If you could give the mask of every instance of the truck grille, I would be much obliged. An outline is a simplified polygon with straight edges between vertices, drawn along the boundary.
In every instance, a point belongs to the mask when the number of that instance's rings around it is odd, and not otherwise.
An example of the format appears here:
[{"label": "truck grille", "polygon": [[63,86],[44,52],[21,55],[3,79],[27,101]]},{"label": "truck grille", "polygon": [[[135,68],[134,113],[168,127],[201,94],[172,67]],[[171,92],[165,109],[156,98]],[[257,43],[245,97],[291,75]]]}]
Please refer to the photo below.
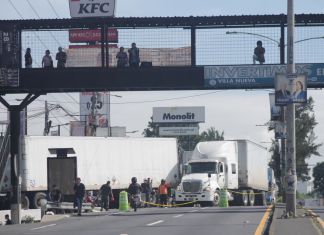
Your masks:
[{"label": "truck grille", "polygon": [[194,193],[195,192],[199,192],[201,189],[201,182],[199,181],[196,181],[192,182],[183,182],[183,191],[186,192]]}]

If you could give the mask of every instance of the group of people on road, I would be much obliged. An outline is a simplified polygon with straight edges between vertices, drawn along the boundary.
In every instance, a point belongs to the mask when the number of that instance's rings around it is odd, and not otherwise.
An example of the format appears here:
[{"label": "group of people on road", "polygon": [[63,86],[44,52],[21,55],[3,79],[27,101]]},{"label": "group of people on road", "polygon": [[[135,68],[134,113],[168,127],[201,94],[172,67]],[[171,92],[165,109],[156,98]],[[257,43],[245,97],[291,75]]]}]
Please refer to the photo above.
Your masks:
[{"label": "group of people on road", "polygon": [[136,177],[132,177],[131,182],[128,189],[129,198],[131,206],[134,210],[135,211],[137,211],[137,208],[140,204],[141,198],[141,194],[144,194],[145,198],[144,205],[144,207],[148,207],[152,202],[151,198],[152,196],[157,194],[158,196],[158,200],[156,200],[156,204],[157,202],[160,207],[165,207],[168,203],[168,197],[170,194],[170,190],[171,188],[169,184],[167,184],[165,179],[162,179],[156,193],[152,188],[152,180],[148,179],[144,179],[144,181],[141,185],[137,183],[137,179]]},{"label": "group of people on road", "polygon": [[[132,208],[136,211],[141,201],[141,194],[143,194],[145,198],[143,207],[148,207],[151,203],[155,202],[162,207],[168,205],[168,196],[170,195],[171,189],[170,185],[166,183],[166,179],[162,179],[160,184],[157,190],[152,189],[152,181],[150,178],[144,179],[142,184],[138,184],[136,177],[132,177],[131,182],[128,189],[129,200]],[[77,215],[81,216],[83,202],[86,201],[86,190],[85,185],[81,182],[81,178],[77,177],[73,188],[74,192],[74,208],[77,208]],[[102,185],[97,196],[98,199],[100,195],[100,211],[104,210],[108,211],[110,206],[110,201],[114,201],[114,197],[110,183],[109,179],[105,184]],[[49,193],[48,197],[49,201],[54,202],[61,202],[62,198],[62,193],[56,185],[53,185]],[[159,200],[153,200],[152,198],[157,195]]]},{"label": "group of people on road", "polygon": [[[65,68],[67,59],[67,55],[66,52],[64,52],[62,47],[60,47],[59,46],[58,51],[56,54],[57,66],[57,68]],[[54,68],[54,63],[51,55],[50,50],[46,50],[45,53],[45,54],[42,59],[42,67],[45,68]],[[33,68],[33,61],[30,48],[27,48],[26,51],[24,58],[25,58],[25,68]]]}]

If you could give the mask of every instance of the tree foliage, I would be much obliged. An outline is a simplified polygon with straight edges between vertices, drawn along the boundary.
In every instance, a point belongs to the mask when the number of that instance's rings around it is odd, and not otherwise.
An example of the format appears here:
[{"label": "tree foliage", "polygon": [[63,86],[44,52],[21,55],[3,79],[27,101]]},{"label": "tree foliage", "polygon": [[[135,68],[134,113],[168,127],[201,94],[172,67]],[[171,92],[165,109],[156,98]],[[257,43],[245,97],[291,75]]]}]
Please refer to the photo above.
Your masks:
[{"label": "tree foliage", "polygon": [[[220,132],[213,127],[211,127],[204,131],[199,135],[193,136],[179,136],[177,137],[179,146],[184,150],[190,151],[193,150],[197,143],[203,141],[224,140],[224,131]],[[151,120],[148,123],[147,129],[146,127],[142,133],[143,137],[158,137],[159,135],[158,128],[159,126],[157,124],[153,123],[153,119],[151,116]]]},{"label": "tree foliage", "polygon": [[[314,129],[317,124],[315,117],[314,110],[314,101],[312,97],[310,97],[307,103],[303,105],[296,106],[295,126],[296,136],[296,164],[297,176],[299,180],[306,181],[310,179],[308,165],[306,161],[308,159],[312,156],[320,156],[318,149],[322,144],[315,143],[317,138],[314,132]],[[277,182],[280,177],[280,160],[278,162],[278,157],[279,151],[275,146],[275,142],[274,140],[272,146],[270,150],[272,154],[272,160],[270,165],[276,173]]]},{"label": "tree foliage", "polygon": [[322,196],[324,196],[324,162],[320,162],[322,163],[317,163],[313,170],[314,184],[314,190],[320,194]]}]

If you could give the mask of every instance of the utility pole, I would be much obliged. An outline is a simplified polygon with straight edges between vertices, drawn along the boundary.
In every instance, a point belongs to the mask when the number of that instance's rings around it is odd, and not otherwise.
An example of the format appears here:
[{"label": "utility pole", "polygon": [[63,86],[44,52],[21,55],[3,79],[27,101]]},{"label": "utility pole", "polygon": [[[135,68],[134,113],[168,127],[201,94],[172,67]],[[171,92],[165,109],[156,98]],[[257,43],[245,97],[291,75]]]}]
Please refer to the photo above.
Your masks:
[{"label": "utility pole", "polygon": [[[286,211],[287,215],[296,215],[296,183],[297,179],[296,174],[296,154],[295,131],[295,103],[287,104],[287,113],[286,117],[287,123],[287,132],[286,155],[286,175],[285,179],[286,187]],[[287,76],[291,75],[295,73],[294,52],[294,27],[295,23],[294,8],[294,0],[287,0],[287,37],[288,41],[287,46]],[[292,183],[292,185],[288,185],[288,182]]]},{"label": "utility pole", "polygon": [[49,115],[48,104],[46,100],[45,102],[45,119],[44,130],[43,134],[44,136],[48,135],[48,123]]}]

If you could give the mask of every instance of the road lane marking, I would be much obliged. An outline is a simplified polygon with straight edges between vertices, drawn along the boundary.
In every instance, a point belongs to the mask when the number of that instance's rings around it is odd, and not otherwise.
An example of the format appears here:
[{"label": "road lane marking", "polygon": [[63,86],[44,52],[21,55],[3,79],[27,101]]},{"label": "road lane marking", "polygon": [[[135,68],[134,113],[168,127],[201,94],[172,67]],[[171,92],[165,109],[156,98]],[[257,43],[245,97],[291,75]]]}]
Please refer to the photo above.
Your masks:
[{"label": "road lane marking", "polygon": [[164,222],[163,220],[160,220],[149,224],[147,224],[147,226],[151,226]]},{"label": "road lane marking", "polygon": [[203,210],[207,209],[207,207],[203,207],[203,208],[200,209]]},{"label": "road lane marking", "polygon": [[43,226],[30,229],[31,230],[38,230],[43,228],[55,226],[57,224],[51,224]]},{"label": "road lane marking", "polygon": [[263,230],[264,231],[266,224],[268,218],[270,213],[272,210],[273,205],[271,205],[267,207],[266,211],[263,216],[254,234],[255,235],[262,235]]},{"label": "road lane marking", "polygon": [[185,214],[181,214],[173,216],[174,218],[178,218],[184,215]]},{"label": "road lane marking", "polygon": [[197,210],[193,210],[188,212],[190,212],[191,213],[199,211]]}]

